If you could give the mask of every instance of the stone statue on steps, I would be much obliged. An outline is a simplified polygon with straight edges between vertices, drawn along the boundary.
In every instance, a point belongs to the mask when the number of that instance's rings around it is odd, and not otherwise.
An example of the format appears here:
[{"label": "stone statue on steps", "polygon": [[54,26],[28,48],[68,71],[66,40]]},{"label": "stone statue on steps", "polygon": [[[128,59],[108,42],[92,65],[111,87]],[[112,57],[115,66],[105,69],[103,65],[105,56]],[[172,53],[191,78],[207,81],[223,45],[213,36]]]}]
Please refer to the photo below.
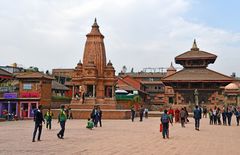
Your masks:
[{"label": "stone statue on steps", "polygon": [[199,105],[199,103],[198,94],[199,94],[197,89],[194,90],[195,101],[195,105]]}]

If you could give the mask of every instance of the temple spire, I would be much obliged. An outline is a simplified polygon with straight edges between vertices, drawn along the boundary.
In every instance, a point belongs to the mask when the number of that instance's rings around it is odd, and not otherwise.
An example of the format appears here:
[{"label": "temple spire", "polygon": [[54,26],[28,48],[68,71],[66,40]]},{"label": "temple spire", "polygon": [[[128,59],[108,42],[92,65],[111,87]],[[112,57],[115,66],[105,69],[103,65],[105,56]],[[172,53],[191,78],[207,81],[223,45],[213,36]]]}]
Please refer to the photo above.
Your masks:
[{"label": "temple spire", "polygon": [[92,36],[101,36],[101,38],[105,38],[104,37],[100,32],[99,27],[97,23],[97,19],[95,17],[94,22],[92,26],[91,32],[87,34],[87,37]]},{"label": "temple spire", "polygon": [[193,45],[191,49],[192,50],[199,50],[199,48],[197,46],[196,39],[194,39]]}]

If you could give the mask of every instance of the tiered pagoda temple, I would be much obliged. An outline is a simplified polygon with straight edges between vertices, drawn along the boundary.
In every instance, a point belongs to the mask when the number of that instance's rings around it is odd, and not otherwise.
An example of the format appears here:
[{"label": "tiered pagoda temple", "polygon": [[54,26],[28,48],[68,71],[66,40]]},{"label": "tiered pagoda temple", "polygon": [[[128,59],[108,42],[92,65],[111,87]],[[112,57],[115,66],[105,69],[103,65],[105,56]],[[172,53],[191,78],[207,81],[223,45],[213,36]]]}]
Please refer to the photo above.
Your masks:
[{"label": "tiered pagoda temple", "polygon": [[209,64],[213,64],[218,56],[198,49],[195,39],[192,47],[191,50],[184,53],[176,57],[175,58],[175,63],[182,65],[184,68],[181,70],[162,79],[163,83],[168,86],[171,86],[174,90],[175,94],[175,98],[174,103],[179,104],[195,104],[195,99],[194,92],[198,92],[198,100],[199,104],[208,103],[216,104],[224,102],[224,94],[223,96],[224,86],[234,81],[231,77],[230,77],[209,69],[207,68]]},{"label": "tiered pagoda temple", "polygon": [[104,37],[101,33],[98,26],[96,18],[92,27],[91,32],[86,35],[87,37],[83,57],[83,62],[79,61],[73,72],[72,79],[72,86],[73,96],[72,103],[77,104],[112,104],[116,102],[114,95],[115,88],[115,84],[117,80],[115,76],[115,70],[110,60],[107,64],[106,61],[106,54],[105,50],[104,41],[103,42]]}]

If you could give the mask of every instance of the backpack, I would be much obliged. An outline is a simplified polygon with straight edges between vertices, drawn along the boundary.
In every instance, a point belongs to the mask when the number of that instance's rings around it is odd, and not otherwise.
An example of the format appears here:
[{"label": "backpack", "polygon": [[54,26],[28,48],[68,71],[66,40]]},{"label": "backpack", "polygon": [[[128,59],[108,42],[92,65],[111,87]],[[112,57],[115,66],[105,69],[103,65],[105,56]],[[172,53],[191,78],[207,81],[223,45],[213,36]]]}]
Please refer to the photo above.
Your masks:
[{"label": "backpack", "polygon": [[162,123],[168,123],[169,121],[169,116],[167,114],[163,114],[161,119],[162,121]]}]

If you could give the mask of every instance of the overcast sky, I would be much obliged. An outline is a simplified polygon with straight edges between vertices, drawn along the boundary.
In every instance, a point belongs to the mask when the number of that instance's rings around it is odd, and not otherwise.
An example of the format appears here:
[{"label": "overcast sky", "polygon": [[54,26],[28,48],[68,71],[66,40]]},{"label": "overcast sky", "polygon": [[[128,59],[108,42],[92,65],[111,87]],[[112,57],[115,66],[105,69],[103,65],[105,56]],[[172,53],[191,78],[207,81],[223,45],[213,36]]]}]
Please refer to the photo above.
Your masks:
[{"label": "overcast sky", "polygon": [[105,44],[107,60],[111,60],[117,72],[121,70],[122,66],[126,65],[129,72],[133,67],[135,71],[140,71],[146,67],[168,67],[172,61],[174,62],[174,57],[190,49],[194,38],[196,38],[198,46],[201,50],[216,54],[218,57],[215,63],[210,65],[209,68],[228,75],[235,71],[240,77],[240,10],[239,12],[240,1],[236,0],[221,1],[217,0],[0,0],[0,52],[1,56],[0,65],[9,65],[15,62],[25,67],[36,66],[45,71],[54,68],[74,68],[79,60],[83,58],[83,52],[86,39],[86,34],[90,32],[95,17],[96,17],[102,33],[105,37]]}]

